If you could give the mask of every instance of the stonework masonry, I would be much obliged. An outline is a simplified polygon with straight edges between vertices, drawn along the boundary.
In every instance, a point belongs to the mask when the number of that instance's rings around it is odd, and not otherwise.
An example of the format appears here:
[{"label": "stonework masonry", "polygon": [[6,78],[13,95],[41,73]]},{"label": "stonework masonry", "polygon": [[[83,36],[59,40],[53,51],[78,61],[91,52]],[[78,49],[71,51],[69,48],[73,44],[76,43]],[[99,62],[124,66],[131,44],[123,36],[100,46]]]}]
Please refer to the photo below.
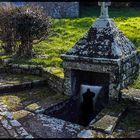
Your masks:
[{"label": "stonework masonry", "polygon": [[95,73],[95,72],[102,73],[108,73],[109,75],[109,96],[118,97],[121,89],[125,88],[130,84],[136,79],[138,75],[139,65],[139,54],[135,49],[135,47],[133,43],[126,37],[124,35],[118,28],[115,23],[113,19],[107,18],[103,18],[101,17],[94,22],[88,32],[82,37],[79,40],[66,54],[62,54],[61,57],[63,59],[64,75],[64,93],[67,95],[71,96],[75,93],[73,87],[74,89],[73,83],[74,83],[73,79],[74,71],[77,70],[85,71],[85,76],[88,71]]},{"label": "stonework masonry", "polygon": [[[42,66],[29,65],[31,66],[27,65],[11,64],[9,60],[1,60],[1,64],[5,66],[1,68],[0,69],[0,73],[4,73],[19,74],[36,75],[44,77],[45,80],[41,81],[43,80],[35,80],[32,82],[28,83],[22,84],[24,85],[20,85],[19,84],[20,88],[27,86],[25,85],[27,84],[28,87],[30,87],[34,85],[35,86],[39,85],[40,84],[44,85],[45,83],[49,85],[49,87],[53,89],[56,93],[63,93],[63,82],[64,80],[62,78],[55,75],[49,72],[44,68],[40,67]],[[18,86],[17,84],[16,87]]]},{"label": "stonework masonry", "polygon": [[75,1],[76,2],[26,2],[29,4],[38,5],[36,6],[41,6],[44,10],[44,11],[47,15],[52,17],[53,18],[69,18],[78,17],[79,15],[79,2]]}]

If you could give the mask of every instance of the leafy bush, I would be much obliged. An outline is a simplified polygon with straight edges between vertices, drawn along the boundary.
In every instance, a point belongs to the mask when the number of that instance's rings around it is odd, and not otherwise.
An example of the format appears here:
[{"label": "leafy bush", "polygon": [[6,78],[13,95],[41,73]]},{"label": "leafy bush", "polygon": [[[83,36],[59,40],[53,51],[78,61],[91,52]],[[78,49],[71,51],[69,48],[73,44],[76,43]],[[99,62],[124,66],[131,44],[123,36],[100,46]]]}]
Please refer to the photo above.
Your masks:
[{"label": "leafy bush", "polygon": [[38,43],[43,40],[47,38],[50,31],[51,23],[51,19],[45,15],[41,9],[42,8],[30,6],[23,6],[25,7],[20,7],[15,10],[17,11],[14,18],[12,19],[15,21],[15,25],[14,28],[17,34],[17,37],[20,38],[20,43],[19,48],[17,52],[17,55],[20,56],[32,57],[33,56],[32,45]]},{"label": "leafy bush", "polygon": [[51,28],[51,18],[47,17],[46,15],[40,7],[27,6],[24,6],[20,7],[15,7],[5,8],[1,8],[0,18],[2,22],[0,24],[0,37],[2,41],[4,44],[3,48],[5,51],[6,52],[12,52],[13,47],[17,45],[18,47],[18,49],[16,53],[16,56],[32,57],[34,53],[33,52],[32,48],[33,44],[36,44],[43,40],[47,38]]},{"label": "leafy bush", "polygon": [[1,46],[5,51],[6,54],[12,53],[13,49],[15,46],[15,40],[14,35],[15,37],[15,31],[14,31],[12,26],[13,26],[12,18],[14,14],[13,8],[15,7],[11,5],[4,5],[6,6],[1,5],[0,8],[0,22],[1,20],[0,25],[0,36],[1,42],[2,40]]}]

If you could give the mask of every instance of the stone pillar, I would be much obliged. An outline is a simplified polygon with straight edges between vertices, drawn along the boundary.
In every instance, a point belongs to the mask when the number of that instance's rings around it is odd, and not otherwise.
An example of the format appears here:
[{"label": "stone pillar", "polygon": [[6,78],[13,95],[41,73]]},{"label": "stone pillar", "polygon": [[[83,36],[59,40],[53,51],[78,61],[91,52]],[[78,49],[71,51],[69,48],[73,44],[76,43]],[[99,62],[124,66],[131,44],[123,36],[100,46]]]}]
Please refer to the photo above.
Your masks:
[{"label": "stone pillar", "polygon": [[72,94],[72,71],[69,69],[64,69],[64,94],[70,96],[72,96],[73,92]]}]

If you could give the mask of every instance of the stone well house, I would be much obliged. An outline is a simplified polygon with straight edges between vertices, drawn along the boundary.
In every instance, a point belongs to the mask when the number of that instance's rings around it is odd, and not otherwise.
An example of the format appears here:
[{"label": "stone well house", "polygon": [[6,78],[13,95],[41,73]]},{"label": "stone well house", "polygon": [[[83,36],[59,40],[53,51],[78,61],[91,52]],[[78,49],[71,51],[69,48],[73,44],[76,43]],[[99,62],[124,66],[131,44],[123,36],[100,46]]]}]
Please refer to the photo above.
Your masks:
[{"label": "stone well house", "polygon": [[139,55],[135,48],[134,44],[120,31],[113,19],[109,18],[108,13],[108,2],[106,3],[103,2],[101,5],[102,6],[101,11],[101,16],[92,24],[90,28],[84,36],[80,38],[78,42],[65,54],[61,55],[63,60],[64,74],[64,93],[67,95],[72,96],[80,93],[80,87],[82,84],[91,85],[97,85],[104,86],[105,90],[106,96],[112,97],[119,97],[120,90],[126,87],[134,81],[138,74],[139,66]]}]

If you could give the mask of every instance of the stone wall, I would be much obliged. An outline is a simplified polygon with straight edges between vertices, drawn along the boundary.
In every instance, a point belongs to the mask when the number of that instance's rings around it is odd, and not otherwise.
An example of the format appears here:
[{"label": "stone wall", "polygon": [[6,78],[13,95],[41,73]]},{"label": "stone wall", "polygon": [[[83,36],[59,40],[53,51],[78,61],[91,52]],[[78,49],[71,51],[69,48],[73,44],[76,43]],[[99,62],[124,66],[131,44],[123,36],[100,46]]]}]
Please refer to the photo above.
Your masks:
[{"label": "stone wall", "polygon": [[[119,89],[120,91],[119,82],[120,77],[118,61],[115,62],[115,61],[111,63],[111,61],[110,60],[110,64],[105,64],[105,62],[97,60],[96,59],[96,63],[90,62],[83,62],[82,60],[80,61],[65,61],[63,62],[64,72],[65,77],[64,78],[64,92],[65,94],[70,96],[74,94],[72,93],[76,93],[72,90],[74,89],[73,84],[73,71],[76,70],[89,71],[93,72],[104,73],[109,74],[110,78],[109,83],[109,96],[112,97],[118,97]],[[86,75],[86,72],[85,73]]]},{"label": "stone wall", "polygon": [[132,54],[122,58],[123,59],[100,59],[81,57],[73,56],[63,55],[62,57],[64,61],[63,60],[64,73],[65,77],[64,78],[64,93],[70,96],[74,94],[76,92],[72,90],[75,89],[76,89],[77,86],[74,87],[73,84],[75,80],[73,80],[74,70],[88,71],[102,73],[108,73],[110,78],[109,83],[109,96],[119,98],[120,96],[120,90],[127,87],[128,85],[132,84],[137,77],[138,76],[139,68],[139,58],[140,60],[139,53],[135,51]]},{"label": "stone wall", "polygon": [[5,63],[5,66],[0,68],[0,73],[4,73],[19,74],[28,74],[42,76],[44,77],[45,81],[49,86],[49,87],[57,93],[63,93],[63,80],[62,78],[55,75],[49,72],[45,69],[44,70],[41,66],[29,65],[31,66],[27,65],[23,65],[13,64],[8,64],[8,61],[3,62],[1,61],[4,65]]},{"label": "stone wall", "polygon": [[51,88],[57,93],[63,93],[63,82],[64,82],[63,78],[57,76],[47,71],[43,70],[43,77],[45,77],[47,81],[47,82],[50,87]]},{"label": "stone wall", "polygon": [[69,18],[78,17],[79,15],[79,2],[29,2],[26,4],[37,5],[38,5],[42,7],[48,16],[51,16],[53,18],[67,18],[71,17]]},{"label": "stone wall", "polygon": [[132,84],[137,77],[139,73],[139,63],[140,59],[139,54],[137,51],[136,53],[131,55],[131,56],[126,57],[126,58],[121,60],[121,89],[125,88],[126,87],[130,84]]},{"label": "stone wall", "polygon": [[41,76],[43,71],[42,68],[43,67],[32,65],[24,65],[12,64],[8,64],[10,65],[5,65],[3,68],[2,67],[0,72],[4,72],[14,74],[28,74]]}]

